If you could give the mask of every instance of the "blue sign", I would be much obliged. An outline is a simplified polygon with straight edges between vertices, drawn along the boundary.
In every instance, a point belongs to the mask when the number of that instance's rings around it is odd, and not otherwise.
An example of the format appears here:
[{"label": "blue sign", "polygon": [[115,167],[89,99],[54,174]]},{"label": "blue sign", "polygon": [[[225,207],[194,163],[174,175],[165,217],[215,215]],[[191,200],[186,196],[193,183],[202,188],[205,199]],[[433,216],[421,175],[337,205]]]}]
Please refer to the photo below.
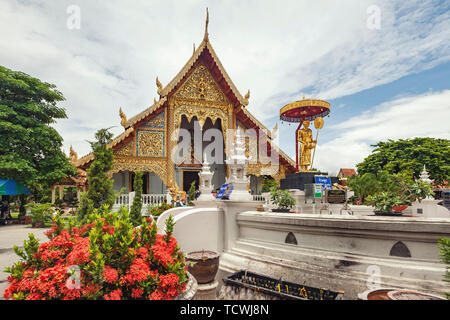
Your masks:
[{"label": "blue sign", "polygon": [[233,189],[233,185],[231,184],[225,184],[223,185],[222,185],[219,191],[216,196],[216,199],[220,199],[224,200],[229,199],[229,195],[230,195]]},{"label": "blue sign", "polygon": [[332,189],[332,186],[330,177],[320,176],[315,176],[315,183],[323,185],[325,189]]}]

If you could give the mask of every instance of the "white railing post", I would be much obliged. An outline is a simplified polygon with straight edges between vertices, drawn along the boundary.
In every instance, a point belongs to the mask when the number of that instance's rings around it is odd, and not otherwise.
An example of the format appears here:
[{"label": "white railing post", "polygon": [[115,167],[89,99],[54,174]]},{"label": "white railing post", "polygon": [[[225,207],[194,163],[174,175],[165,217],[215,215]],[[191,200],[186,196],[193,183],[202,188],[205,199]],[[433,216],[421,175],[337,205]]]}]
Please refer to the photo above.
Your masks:
[{"label": "white railing post", "polygon": [[129,192],[128,197],[128,209],[131,210],[131,207],[135,196],[135,192],[133,191],[134,192]]}]

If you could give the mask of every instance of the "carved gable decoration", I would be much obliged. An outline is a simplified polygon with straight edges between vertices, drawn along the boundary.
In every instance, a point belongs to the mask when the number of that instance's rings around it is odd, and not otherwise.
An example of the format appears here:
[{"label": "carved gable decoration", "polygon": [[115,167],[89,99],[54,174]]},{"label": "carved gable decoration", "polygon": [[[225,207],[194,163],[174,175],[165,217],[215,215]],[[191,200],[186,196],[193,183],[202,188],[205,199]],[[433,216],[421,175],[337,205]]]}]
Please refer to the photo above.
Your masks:
[{"label": "carved gable decoration", "polygon": [[164,132],[160,131],[138,130],[137,133],[137,138],[136,155],[142,157],[164,157]]},{"label": "carved gable decoration", "polygon": [[143,124],[142,123],[141,127],[148,128],[159,129],[163,129],[165,126],[165,110],[163,110],[163,111],[156,115],[152,118]]},{"label": "carved gable decoration", "polygon": [[125,156],[131,156],[133,152],[133,142],[131,139],[130,141],[122,146],[116,150],[114,151],[114,155]]},{"label": "carved gable decoration", "polygon": [[209,71],[205,65],[199,65],[177,91],[173,97],[177,98],[195,100],[205,100],[217,102],[228,103],[228,100],[222,91],[219,87]]}]

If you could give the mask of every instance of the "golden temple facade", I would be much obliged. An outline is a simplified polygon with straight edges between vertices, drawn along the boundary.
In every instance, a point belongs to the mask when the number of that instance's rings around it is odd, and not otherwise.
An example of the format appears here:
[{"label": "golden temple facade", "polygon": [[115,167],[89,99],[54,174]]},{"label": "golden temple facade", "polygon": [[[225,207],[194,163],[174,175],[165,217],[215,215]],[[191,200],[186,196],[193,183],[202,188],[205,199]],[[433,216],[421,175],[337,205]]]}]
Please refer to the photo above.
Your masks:
[{"label": "golden temple facade", "polygon": [[[288,174],[295,172],[295,162],[280,149],[272,143],[272,133],[245,108],[249,105],[250,90],[244,97],[236,88],[217,56],[209,40],[207,19],[204,38],[200,45],[177,75],[165,86],[156,78],[157,91],[159,98],[152,105],[128,120],[121,108],[119,112],[124,131],[107,145],[114,150],[114,165],[110,173],[114,180],[114,189],[119,190],[124,186],[127,192],[132,190],[133,173],[139,170],[144,173],[144,193],[165,193],[167,189],[185,190],[191,181],[197,179],[201,166],[201,154],[193,157],[189,163],[180,162],[175,163],[170,150],[176,150],[179,138],[176,134],[181,127],[193,131],[195,120],[203,132],[210,127],[220,130],[225,138],[227,130],[242,130],[253,129],[266,132],[268,144],[278,154],[279,164],[278,170],[270,174],[277,182]],[[261,180],[265,173],[264,169],[267,165],[257,161],[248,165],[247,172],[251,179],[252,193],[259,194],[261,190]],[[215,188],[219,188],[226,180],[228,173],[227,164],[213,164],[212,169],[214,173],[213,183]],[[77,160],[76,164],[78,168],[86,170],[94,158],[92,153]],[[225,142],[223,148],[224,154],[228,153]],[[201,153],[205,150],[203,144]],[[250,153],[255,150],[246,150]],[[261,145],[254,147],[260,149]]]}]

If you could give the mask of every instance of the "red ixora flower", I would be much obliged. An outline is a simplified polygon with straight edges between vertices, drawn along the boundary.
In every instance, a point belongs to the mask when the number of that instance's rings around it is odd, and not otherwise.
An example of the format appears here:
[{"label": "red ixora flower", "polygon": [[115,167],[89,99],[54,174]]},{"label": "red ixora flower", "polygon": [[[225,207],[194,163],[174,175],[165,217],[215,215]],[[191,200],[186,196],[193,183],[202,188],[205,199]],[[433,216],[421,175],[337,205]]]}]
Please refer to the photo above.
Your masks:
[{"label": "red ixora flower", "polygon": [[132,298],[137,299],[142,297],[144,292],[142,288],[140,287],[136,287],[138,288],[133,288],[131,294]]},{"label": "red ixora flower", "polygon": [[164,299],[164,294],[158,290],[155,290],[155,291],[147,297],[151,300],[160,300]]},{"label": "red ixora flower", "polygon": [[164,235],[158,234],[155,243],[151,249],[152,249],[153,255],[157,261],[159,261],[165,268],[169,262],[170,265],[174,262],[174,258],[172,256],[177,246],[177,243],[174,237],[170,236],[169,242],[166,242]]},{"label": "red ixora flower", "polygon": [[109,266],[105,266],[104,270],[102,274],[103,277],[105,281],[111,284],[116,283],[118,279],[118,274],[117,270]]},{"label": "red ixora flower", "polygon": [[[107,222],[97,218],[94,222],[80,226],[66,229],[59,225],[54,225],[48,233],[49,241],[40,244],[37,250],[32,252],[32,258],[19,262],[11,268],[11,275],[8,279],[9,285],[2,294],[5,299],[53,300],[100,299],[109,300],[136,299],[150,299],[155,300],[172,299],[185,290],[186,285],[178,283],[185,271],[183,255],[179,251],[175,237],[156,234],[156,239],[147,229],[153,232],[152,225],[144,225],[145,229],[134,228],[126,234],[127,230],[120,228],[114,229],[113,225],[117,225],[119,217],[110,215]],[[95,262],[100,256],[104,265],[101,278],[94,277],[89,270],[90,263]],[[124,247],[124,236],[128,236],[132,234],[131,241]],[[100,250],[101,255],[91,256],[91,252],[97,252],[93,248]],[[95,232],[99,237],[89,237],[91,232]],[[113,239],[106,234],[115,234],[118,236]],[[172,264],[170,274],[167,269],[168,264]],[[96,242],[91,244],[90,239]],[[154,288],[154,293],[149,289]]]},{"label": "red ixora flower", "polygon": [[108,294],[104,295],[104,299],[107,300],[121,300],[121,298],[123,294],[121,290],[122,289],[117,289],[113,291],[112,291]]},{"label": "red ixora flower", "polygon": [[136,282],[140,282],[146,280],[149,276],[154,277],[156,276],[157,272],[151,270],[149,265],[146,261],[141,258],[136,258],[132,263],[129,269],[125,275],[121,278],[120,283],[121,285],[133,284]]},{"label": "red ixora flower", "polygon": [[90,242],[88,237],[84,238],[80,238],[78,242],[73,248],[72,252],[68,255],[67,260],[68,264],[71,265],[80,265],[89,261],[90,254],[89,250],[90,246],[89,247]]}]

